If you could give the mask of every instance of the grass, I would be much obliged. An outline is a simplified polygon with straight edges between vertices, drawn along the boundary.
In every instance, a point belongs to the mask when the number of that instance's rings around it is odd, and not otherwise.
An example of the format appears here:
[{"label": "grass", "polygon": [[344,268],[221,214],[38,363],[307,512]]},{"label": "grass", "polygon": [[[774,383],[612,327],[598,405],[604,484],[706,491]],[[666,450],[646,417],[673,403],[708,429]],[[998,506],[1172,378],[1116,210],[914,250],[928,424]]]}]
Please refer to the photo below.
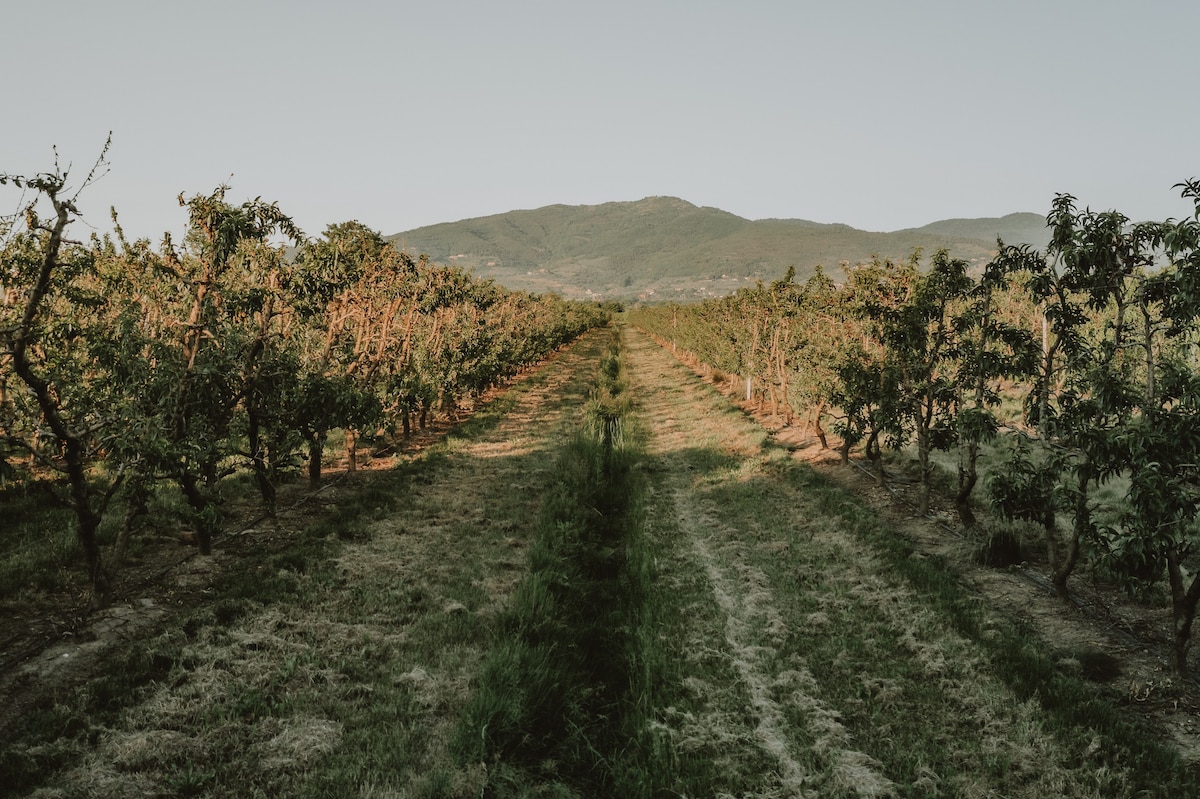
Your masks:
[{"label": "grass", "polygon": [[237,564],[209,585],[209,597],[154,636],[114,650],[99,680],[46,700],[0,750],[0,795],[40,788],[39,797],[78,795],[459,797],[464,796],[853,796],[1162,797],[1194,794],[1196,773],[1133,721],[1089,677],[1112,667],[1090,649],[1057,653],[1029,629],[991,613],[942,560],[922,553],[854,496],[770,444],[761,430],[642,341],[626,336],[620,349],[596,335],[414,461],[384,475],[340,484],[329,515],[285,536],[286,545]]},{"label": "grass", "polygon": [[641,481],[635,468],[639,435],[630,429],[629,408],[616,340],[602,360],[582,431],[562,449],[554,466],[558,479],[543,506],[529,560],[529,574],[519,588],[512,608],[504,614],[477,690],[459,724],[456,747],[462,762],[488,768],[487,794],[495,796],[554,795],[652,796],[660,784],[647,715],[658,665],[652,645],[653,617],[645,602],[652,568],[640,530]]},{"label": "grass", "polygon": [[1001,620],[988,613],[975,596],[962,587],[954,570],[937,557],[916,557],[912,544],[894,533],[842,489],[834,487],[812,474],[791,478],[804,486],[806,494],[819,501],[822,513],[840,517],[861,541],[872,548],[954,631],[980,650],[992,674],[1012,691],[1019,701],[1036,703],[1048,728],[1074,751],[1087,751],[1095,735],[1104,741],[1106,766],[1128,775],[1130,790],[1148,795],[1179,796],[1194,783],[1195,775],[1184,769],[1175,754],[1122,714],[1093,684],[1061,670],[1050,646],[1024,625]]},{"label": "grass", "polygon": [[712,393],[671,365],[657,366],[652,402],[670,433],[658,446],[653,495],[675,499],[651,513],[650,530],[675,542],[658,613],[674,623],[668,656],[677,666],[661,726],[680,755],[714,764],[716,769],[680,774],[675,790],[682,794],[755,792],[760,795],[881,796],[985,795],[1024,796],[1179,796],[1194,790],[1197,771],[1115,705],[1115,696],[1087,680],[1081,663],[1074,670],[1029,628],[991,614],[942,559],[924,554],[853,495],[771,446],[757,448],[755,427],[697,414],[692,396]]},{"label": "grass", "polygon": [[[474,773],[454,767],[444,747],[493,632],[510,576],[520,572],[512,553],[524,550],[522,525],[550,479],[542,448],[555,445],[560,430],[552,421],[587,396],[586,363],[598,353],[586,340],[551,368],[522,382],[410,463],[337,485],[329,512],[304,529],[287,530],[288,515],[279,516],[281,548],[253,554],[216,576],[204,592],[213,599],[182,613],[164,633],[109,651],[101,677],[75,691],[58,692],[25,718],[0,750],[0,795],[15,795],[39,785],[71,795],[94,795],[315,796],[388,794],[403,790],[430,796],[472,784]],[[547,392],[536,430],[507,418],[515,407],[537,392]],[[512,445],[528,433],[527,453]],[[478,471],[491,470],[481,484]]]},{"label": "grass", "polygon": [[[61,488],[46,480],[0,482],[0,509],[5,519],[5,535],[0,538],[0,599],[15,597],[25,590],[60,591],[86,582],[88,578],[77,536],[75,515],[67,505]],[[177,485],[166,479],[153,485],[145,500],[145,512],[136,518],[126,557],[133,563],[148,552],[158,540],[169,539],[174,542],[181,530],[192,524],[192,514]],[[116,573],[123,567],[109,560],[128,508],[128,496],[118,491],[96,532],[109,573]],[[221,481],[220,490],[225,512],[236,506],[256,507],[260,501],[253,474],[242,469]],[[502,395],[492,408],[460,426],[458,435],[470,437],[483,426],[493,423],[514,400]],[[377,509],[388,508],[391,489],[382,484],[363,487],[359,502]],[[344,455],[344,431],[331,431],[324,449],[327,461]],[[285,481],[302,479],[298,469],[282,476]],[[364,439],[360,444],[360,456],[370,443]]]},{"label": "grass", "polygon": [[[88,582],[87,572],[78,538],[74,511],[67,505],[61,488],[52,488],[49,483],[36,480],[0,489],[0,510],[6,518],[5,536],[0,537],[0,599],[14,597],[27,590],[63,591]],[[165,481],[153,486],[145,500],[145,512],[137,518],[126,555],[128,561],[135,562],[148,552],[157,540],[169,539],[174,544],[181,529],[189,524],[191,514],[177,486]],[[97,531],[97,539],[103,549],[106,570],[114,574],[123,567],[109,561],[128,508],[128,497],[118,492],[110,505]],[[222,492],[231,500],[243,499],[256,491],[249,475],[241,474],[222,483]]]}]

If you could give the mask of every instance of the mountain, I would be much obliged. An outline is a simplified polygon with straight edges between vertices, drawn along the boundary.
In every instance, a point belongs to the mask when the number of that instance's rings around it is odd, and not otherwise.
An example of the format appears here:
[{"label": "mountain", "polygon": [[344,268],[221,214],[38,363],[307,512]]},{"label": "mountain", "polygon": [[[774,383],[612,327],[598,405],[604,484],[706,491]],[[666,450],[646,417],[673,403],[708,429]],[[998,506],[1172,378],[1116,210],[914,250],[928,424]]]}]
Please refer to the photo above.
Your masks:
[{"label": "mountain", "polygon": [[917,228],[886,233],[862,231],[843,224],[826,224],[794,219],[748,220],[715,208],[699,207],[675,197],[650,197],[637,201],[585,206],[556,205],[421,227],[387,237],[412,254],[426,253],[432,261],[458,266],[512,289],[539,292],[552,291],[572,299],[612,299],[687,300],[727,294],[756,280],[770,281],[782,277],[789,266],[795,266],[798,280],[804,280],[819,265],[836,277],[843,264],[869,260],[876,255],[904,260],[918,247],[928,255],[943,247],[953,255],[981,265],[993,256],[998,235],[1007,243],[1026,243],[1041,247],[1049,240],[1044,218],[1032,213],[1011,214],[997,219],[950,219]]},{"label": "mountain", "polygon": [[917,232],[988,241],[994,243],[997,237],[1003,239],[1006,244],[1030,244],[1040,248],[1049,243],[1050,237],[1044,216],[1033,213],[1024,212],[1011,214],[998,218],[962,219],[949,219],[936,222],[917,228],[900,232]]}]

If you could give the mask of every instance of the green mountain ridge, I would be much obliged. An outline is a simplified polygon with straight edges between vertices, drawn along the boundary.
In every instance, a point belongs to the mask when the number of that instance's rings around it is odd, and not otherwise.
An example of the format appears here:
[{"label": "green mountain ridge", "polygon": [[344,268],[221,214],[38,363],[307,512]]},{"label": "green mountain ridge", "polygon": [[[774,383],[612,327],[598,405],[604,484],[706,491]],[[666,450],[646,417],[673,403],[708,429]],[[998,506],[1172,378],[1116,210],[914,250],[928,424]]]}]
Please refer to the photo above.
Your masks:
[{"label": "green mountain ridge", "polygon": [[425,253],[435,262],[458,266],[512,289],[536,292],[554,292],[571,299],[697,300],[727,294],[758,280],[775,281],[792,265],[801,281],[820,266],[836,278],[844,266],[879,256],[904,259],[919,247],[927,254],[944,247],[957,257],[981,264],[993,256],[998,235],[1006,242],[1043,246],[1050,240],[1044,217],[1031,213],[1016,213],[998,218],[941,220],[921,227],[891,232],[868,232],[841,223],[821,223],[798,219],[749,220],[716,208],[697,206],[679,198],[658,196],[635,201],[575,206],[557,205],[430,225],[386,237],[413,255]]}]

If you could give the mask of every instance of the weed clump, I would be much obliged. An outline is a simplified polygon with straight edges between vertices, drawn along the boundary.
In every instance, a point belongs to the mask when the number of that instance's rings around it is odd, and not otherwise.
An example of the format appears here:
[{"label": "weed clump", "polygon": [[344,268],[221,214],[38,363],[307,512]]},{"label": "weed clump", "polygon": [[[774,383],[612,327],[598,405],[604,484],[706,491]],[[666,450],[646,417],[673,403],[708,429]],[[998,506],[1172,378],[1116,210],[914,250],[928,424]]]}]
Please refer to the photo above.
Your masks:
[{"label": "weed clump", "polygon": [[981,534],[974,556],[976,563],[993,568],[1004,568],[1021,564],[1027,560],[1026,548],[1020,526],[1014,523],[990,522],[981,526]]},{"label": "weed clump", "polygon": [[1073,653],[1072,660],[1077,663],[1080,676],[1091,682],[1104,683],[1112,682],[1123,673],[1120,661],[1117,657],[1107,652],[1092,648],[1085,648]]}]

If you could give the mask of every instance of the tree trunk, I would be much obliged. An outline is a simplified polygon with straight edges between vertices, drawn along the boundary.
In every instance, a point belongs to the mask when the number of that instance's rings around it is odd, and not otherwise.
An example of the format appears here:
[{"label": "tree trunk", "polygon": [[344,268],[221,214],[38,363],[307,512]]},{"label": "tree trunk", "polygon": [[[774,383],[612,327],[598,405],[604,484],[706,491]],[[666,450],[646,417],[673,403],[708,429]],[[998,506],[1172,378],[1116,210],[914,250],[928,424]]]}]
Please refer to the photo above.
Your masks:
[{"label": "tree trunk", "polygon": [[972,441],[967,444],[967,453],[966,464],[959,464],[958,475],[958,490],[955,496],[955,506],[960,522],[965,529],[970,529],[976,527],[977,521],[971,505],[970,498],[978,479],[977,462],[978,446],[977,442]]},{"label": "tree trunk", "polygon": [[106,605],[110,586],[103,566],[97,533],[101,520],[100,514],[95,511],[91,499],[82,442],[74,435],[63,441],[65,458],[71,489],[71,495],[77,521],[77,534],[83,548],[92,584],[94,606]]},{"label": "tree trunk", "polygon": [[1173,635],[1172,644],[1172,664],[1175,671],[1182,678],[1189,676],[1188,655],[1191,646],[1190,635],[1200,597],[1200,574],[1194,575],[1189,585],[1185,585],[1180,554],[1177,547],[1168,547],[1166,555],[1172,598]]},{"label": "tree trunk", "polygon": [[[781,342],[777,341],[775,346],[776,352],[775,361],[778,379],[779,391],[784,411],[784,423],[787,427],[792,425],[794,415],[789,396],[789,375],[784,350]],[[789,327],[785,321],[782,337],[787,338],[790,332]]]},{"label": "tree trunk", "polygon": [[879,435],[878,431],[872,431],[866,443],[864,451],[867,458],[873,465],[876,482],[877,486],[881,488],[886,486],[884,467],[881,447],[879,443]]},{"label": "tree trunk", "polygon": [[206,556],[212,554],[212,539],[219,525],[211,500],[204,493],[201,489],[196,475],[189,473],[184,473],[178,481],[192,510],[192,515],[196,536],[196,543],[200,554]]},{"label": "tree trunk", "polygon": [[1051,581],[1058,599],[1068,603],[1070,599],[1067,586],[1067,582],[1077,563],[1080,550],[1080,537],[1073,531],[1071,538],[1067,543],[1067,553],[1063,555],[1062,546],[1056,526],[1056,516],[1052,507],[1046,506],[1040,519],[1043,529],[1051,575]]},{"label": "tree trunk", "polygon": [[917,516],[924,518],[929,512],[931,489],[931,479],[932,471],[929,438],[927,429],[919,429],[917,439],[918,449],[919,475],[918,509]]},{"label": "tree trunk", "polygon": [[1048,553],[1051,559],[1052,579],[1057,597],[1064,602],[1069,601],[1067,583],[1077,564],[1082,542],[1092,526],[1088,501],[1088,489],[1091,477],[1090,467],[1083,465],[1078,472],[1077,494],[1074,521],[1065,557],[1058,547],[1056,532],[1047,527],[1048,541],[1053,541],[1053,545]]},{"label": "tree trunk", "polygon": [[326,436],[324,430],[311,433],[308,437],[309,441],[308,475],[311,488],[316,488],[320,486],[321,480],[323,448]]},{"label": "tree trunk", "polygon": [[811,426],[821,445],[821,449],[828,449],[829,447],[825,430],[821,424],[821,418],[824,412],[825,407],[824,403],[819,403],[813,413]]},{"label": "tree trunk", "polygon": [[[81,435],[70,427],[62,412],[55,393],[48,382],[36,373],[29,359],[30,334],[44,298],[50,291],[52,273],[57,266],[65,228],[69,222],[70,203],[58,200],[55,191],[47,193],[56,211],[56,221],[52,228],[34,286],[29,293],[20,323],[9,333],[12,369],[32,393],[64,456],[77,532],[88,565],[93,591],[93,604],[102,605],[106,602],[110,586],[102,564],[101,553],[96,533],[101,520],[93,505],[89,488],[85,447]],[[32,458],[37,445],[36,438],[30,452]]]},{"label": "tree trunk", "polygon": [[1067,551],[1066,556],[1054,570],[1052,576],[1052,581],[1055,588],[1057,598],[1064,602],[1069,602],[1070,598],[1067,583],[1077,564],[1081,548],[1080,544],[1081,539],[1078,533],[1073,533],[1071,538],[1067,545]]},{"label": "tree trunk", "polygon": [[80,540],[84,547],[85,558],[88,565],[92,591],[91,604],[93,608],[103,607],[107,604],[111,587],[106,573],[103,567],[98,539],[96,534],[101,520],[100,515],[91,514],[85,519],[81,519],[78,528],[78,533]]},{"label": "tree trunk", "polygon": [[118,534],[113,557],[114,562],[119,565],[125,562],[129,543],[135,523],[137,519],[148,514],[149,490],[141,480],[135,478],[132,485],[127,485],[125,493],[127,505],[121,529]]},{"label": "tree trunk", "polygon": [[344,432],[347,461],[347,472],[352,473],[356,472],[357,462],[357,437],[356,430],[347,427]]},{"label": "tree trunk", "polygon": [[247,408],[248,430],[248,443],[251,459],[251,465],[264,507],[273,516],[276,500],[276,489],[270,478],[267,460],[265,456],[265,446],[262,440],[260,416],[255,408]]}]

